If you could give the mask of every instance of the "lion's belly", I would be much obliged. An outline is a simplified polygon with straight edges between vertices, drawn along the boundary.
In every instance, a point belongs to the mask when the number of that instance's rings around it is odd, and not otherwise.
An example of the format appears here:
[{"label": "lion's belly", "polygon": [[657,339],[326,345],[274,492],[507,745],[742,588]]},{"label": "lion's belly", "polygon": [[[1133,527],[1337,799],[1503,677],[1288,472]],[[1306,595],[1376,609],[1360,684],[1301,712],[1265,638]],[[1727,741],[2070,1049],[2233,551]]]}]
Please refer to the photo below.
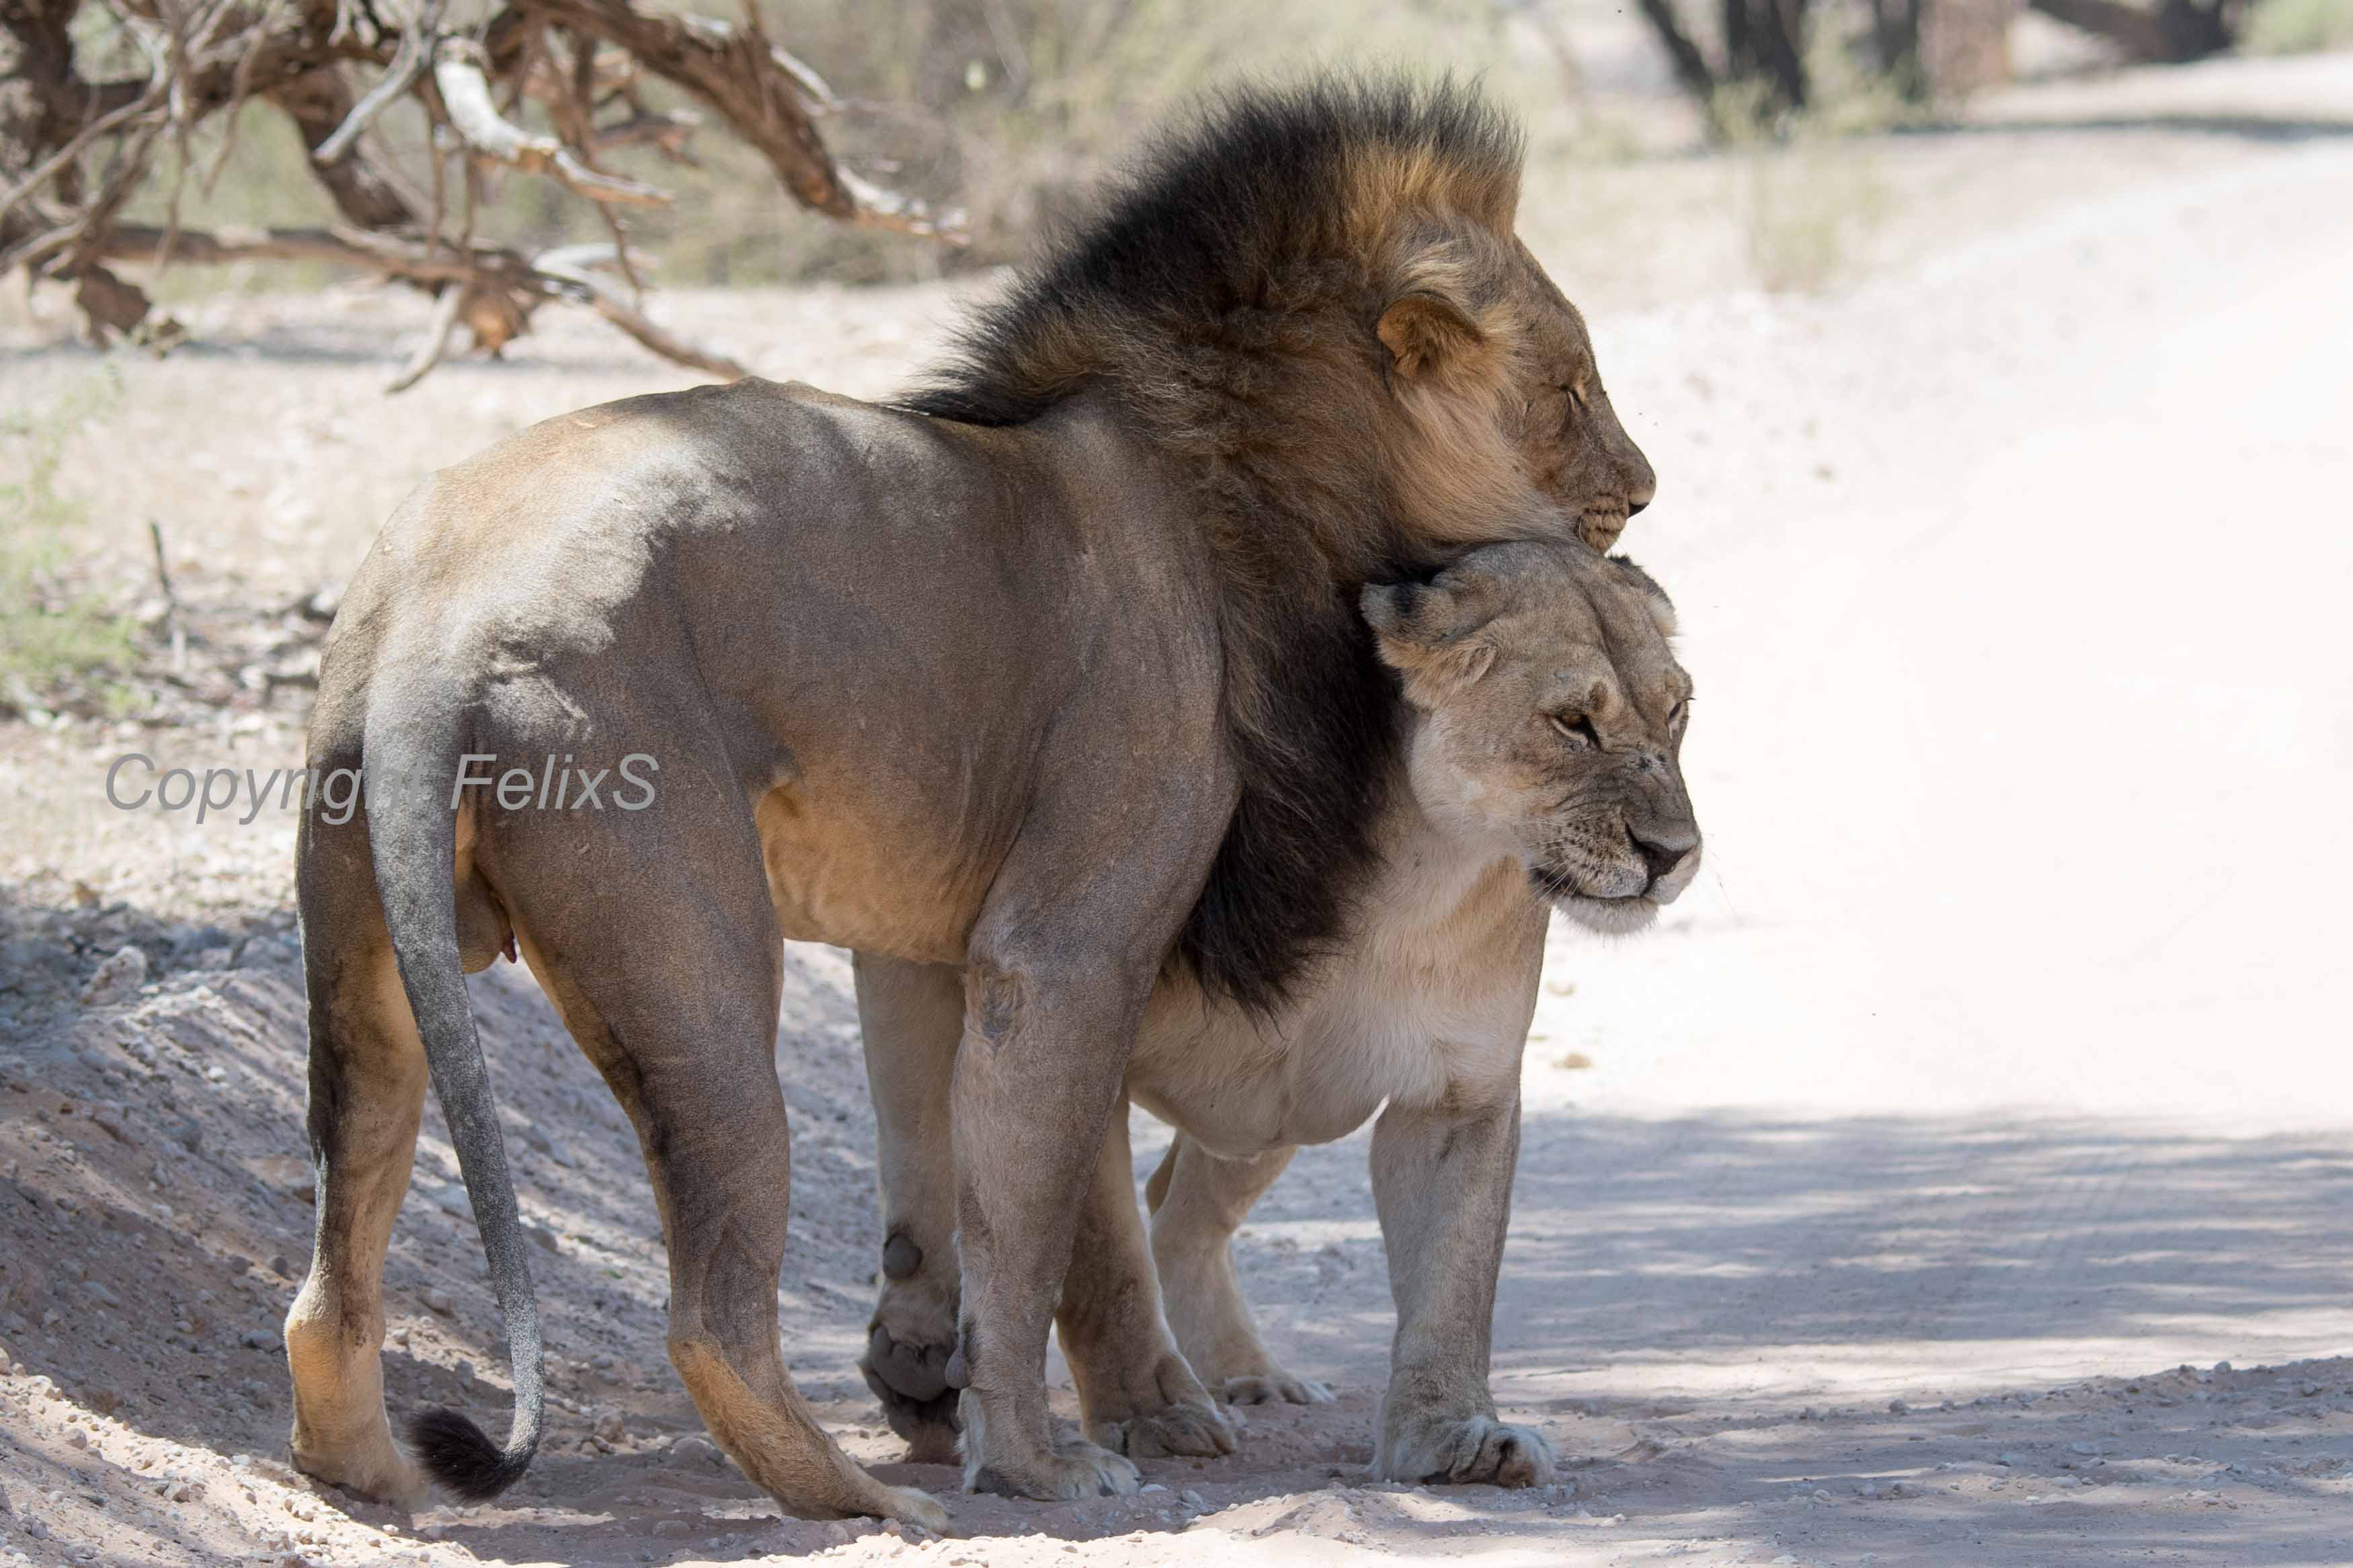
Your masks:
[{"label": "lion's belly", "polygon": [[866,826],[854,812],[821,814],[804,809],[787,788],[763,795],[754,812],[780,933],[787,940],[820,942],[918,962],[958,963],[987,883],[955,868],[964,864],[944,847],[923,844],[914,827],[898,824],[892,832],[861,831]]}]

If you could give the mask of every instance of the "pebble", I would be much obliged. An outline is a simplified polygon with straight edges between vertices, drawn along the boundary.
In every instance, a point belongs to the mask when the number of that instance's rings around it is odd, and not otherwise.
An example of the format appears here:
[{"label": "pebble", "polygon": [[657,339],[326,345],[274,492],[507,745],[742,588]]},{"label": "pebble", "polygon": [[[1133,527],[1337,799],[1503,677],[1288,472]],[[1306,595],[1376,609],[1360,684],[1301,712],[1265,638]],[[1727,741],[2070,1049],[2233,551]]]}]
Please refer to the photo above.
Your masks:
[{"label": "pebble", "polygon": [[424,1298],[425,1303],[431,1311],[445,1316],[454,1316],[455,1303],[451,1296],[444,1289],[435,1288],[426,1290]]},{"label": "pebble", "polygon": [[104,960],[86,983],[79,997],[84,1006],[113,1005],[135,1000],[148,979],[149,964],[145,952],[134,945],[126,945]]},{"label": "pebble", "polygon": [[1889,1400],[1886,1408],[1891,1415],[1902,1415],[1909,1413],[1910,1407],[1906,1401],[1900,1397]]},{"label": "pebble", "polygon": [[721,1460],[721,1455],[715,1445],[704,1437],[691,1435],[678,1438],[671,1450],[673,1456],[682,1461],[716,1465]]}]

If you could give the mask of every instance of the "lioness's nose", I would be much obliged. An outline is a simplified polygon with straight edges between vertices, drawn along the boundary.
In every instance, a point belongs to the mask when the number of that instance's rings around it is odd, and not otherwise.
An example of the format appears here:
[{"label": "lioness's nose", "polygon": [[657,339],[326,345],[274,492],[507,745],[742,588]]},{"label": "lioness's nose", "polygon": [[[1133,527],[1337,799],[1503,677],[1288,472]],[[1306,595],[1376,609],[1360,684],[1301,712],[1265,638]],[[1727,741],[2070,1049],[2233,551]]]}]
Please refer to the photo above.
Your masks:
[{"label": "lioness's nose", "polygon": [[[1652,829],[1646,836],[1630,831],[1629,837],[1648,869],[1651,887],[1656,889],[1676,878],[1697,855],[1700,839],[1696,832],[1685,829]],[[1681,891],[1679,883],[1673,890]]]}]

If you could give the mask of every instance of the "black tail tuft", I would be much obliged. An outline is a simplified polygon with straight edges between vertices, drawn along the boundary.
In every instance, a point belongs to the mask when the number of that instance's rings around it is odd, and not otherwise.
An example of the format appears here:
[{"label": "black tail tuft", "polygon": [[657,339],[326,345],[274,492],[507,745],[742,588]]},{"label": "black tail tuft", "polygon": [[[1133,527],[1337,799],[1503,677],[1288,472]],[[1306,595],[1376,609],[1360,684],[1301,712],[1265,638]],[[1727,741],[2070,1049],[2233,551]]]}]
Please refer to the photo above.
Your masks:
[{"label": "black tail tuft", "polygon": [[512,1455],[502,1450],[469,1417],[448,1408],[431,1408],[418,1413],[410,1419],[409,1436],[420,1464],[437,1483],[465,1500],[478,1502],[493,1499],[522,1476],[533,1456],[529,1447]]}]

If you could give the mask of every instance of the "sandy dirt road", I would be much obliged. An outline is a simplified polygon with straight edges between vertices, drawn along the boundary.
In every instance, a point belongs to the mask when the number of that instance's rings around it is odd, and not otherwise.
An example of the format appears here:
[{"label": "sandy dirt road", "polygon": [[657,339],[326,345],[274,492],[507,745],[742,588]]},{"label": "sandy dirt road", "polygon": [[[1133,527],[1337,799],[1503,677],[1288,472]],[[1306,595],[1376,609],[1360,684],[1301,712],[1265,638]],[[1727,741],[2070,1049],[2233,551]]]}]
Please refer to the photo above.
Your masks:
[{"label": "sandy dirt road", "polygon": [[[1343,1391],[1335,1406],[1255,1411],[1234,1459],[1148,1463],[1141,1497],[1052,1507],[956,1497],[945,1468],[888,1468],[948,1500],[959,1537],[915,1542],[864,1524],[786,1521],[709,1449],[660,1358],[661,1264],[633,1149],[596,1083],[512,970],[477,982],[541,1266],[558,1397],[548,1453],[501,1506],[399,1517],[311,1487],[282,1468],[282,1373],[270,1331],[308,1248],[299,1152],[298,984],[282,933],[251,937],[230,969],[177,964],[151,993],[0,1046],[0,1246],[15,1272],[0,1278],[0,1550],[36,1562],[723,1563],[765,1555],[956,1563],[1338,1563],[1442,1555],[1493,1564],[2340,1564],[2353,1560],[2353,1078],[2341,890],[2353,868],[2353,676],[2343,609],[2353,584],[2353,141],[2321,137],[2133,189],[1817,301],[1728,296],[1596,321],[1624,412],[1671,486],[1629,542],[1676,594],[1701,693],[1687,758],[1711,868],[1657,933],[1619,943],[1557,931],[1525,1079],[1527,1129],[1496,1324],[1495,1393],[1508,1414],[1543,1425],[1570,1465],[1544,1493],[1361,1485],[1392,1321],[1359,1137],[1302,1155],[1244,1233],[1241,1267],[1277,1353]],[[783,1284],[795,1372],[861,1458],[895,1458],[852,1372],[877,1236],[844,965],[797,952],[779,1063],[796,1114],[795,1240]],[[432,1121],[391,1271],[393,1400],[505,1405],[487,1289]],[[22,800],[65,788],[19,756],[7,781]],[[1138,1122],[1140,1169],[1164,1136]]]}]

